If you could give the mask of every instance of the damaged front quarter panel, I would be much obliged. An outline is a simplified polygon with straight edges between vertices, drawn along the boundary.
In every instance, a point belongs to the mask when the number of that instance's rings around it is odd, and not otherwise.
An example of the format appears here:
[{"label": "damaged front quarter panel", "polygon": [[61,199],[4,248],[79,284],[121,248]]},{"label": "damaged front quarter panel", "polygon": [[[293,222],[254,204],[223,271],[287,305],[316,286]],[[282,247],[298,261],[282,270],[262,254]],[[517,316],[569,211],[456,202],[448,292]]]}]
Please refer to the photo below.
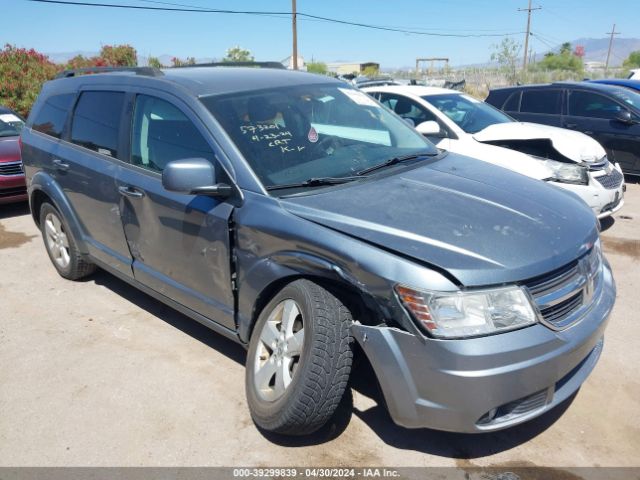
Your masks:
[{"label": "damaged front quarter panel", "polygon": [[281,207],[279,200],[249,193],[243,206],[235,211],[235,263],[238,304],[236,320],[240,338],[244,343],[249,341],[252,327],[261,309],[277,291],[287,283],[301,277],[315,279],[337,290],[339,294],[355,296],[362,308],[358,321],[370,325],[386,324],[416,333],[417,329],[397,301],[393,292],[393,286],[397,283],[419,285],[440,290],[454,290],[458,287],[436,271],[387,252],[368,244],[291,214]]}]

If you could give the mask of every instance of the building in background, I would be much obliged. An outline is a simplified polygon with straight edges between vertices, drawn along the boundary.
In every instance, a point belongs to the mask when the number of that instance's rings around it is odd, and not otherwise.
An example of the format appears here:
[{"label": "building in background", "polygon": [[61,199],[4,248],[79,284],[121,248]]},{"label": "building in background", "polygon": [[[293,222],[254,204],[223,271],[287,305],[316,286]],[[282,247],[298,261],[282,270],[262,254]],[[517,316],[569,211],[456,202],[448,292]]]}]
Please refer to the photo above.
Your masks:
[{"label": "building in background", "polygon": [[370,67],[378,71],[380,67],[379,63],[371,62],[337,62],[335,63],[328,63],[327,65],[328,71],[334,73],[337,75],[346,75],[353,74],[358,75],[363,73],[365,69],[370,68]]}]

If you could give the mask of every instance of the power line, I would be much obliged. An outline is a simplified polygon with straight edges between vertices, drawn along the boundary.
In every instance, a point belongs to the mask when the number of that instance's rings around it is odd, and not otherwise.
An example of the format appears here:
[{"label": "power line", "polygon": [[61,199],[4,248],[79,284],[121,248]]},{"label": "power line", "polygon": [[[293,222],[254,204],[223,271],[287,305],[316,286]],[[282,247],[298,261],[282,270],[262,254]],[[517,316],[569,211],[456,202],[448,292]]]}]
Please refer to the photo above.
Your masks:
[{"label": "power line", "polygon": [[[286,15],[289,19],[292,12],[284,11],[260,11],[217,9],[207,9],[200,7],[178,7],[172,8],[122,4],[100,3],[84,2],[65,0],[24,0],[26,1],[39,3],[93,7],[127,9],[154,11],[160,11],[198,13],[238,14],[267,16]],[[453,33],[442,33],[420,30],[416,29],[412,30],[388,26],[368,24],[298,12],[295,16],[310,19],[377,30],[416,35],[440,37],[467,38],[494,37],[501,37],[524,33],[525,32],[485,33],[457,34]]]}]

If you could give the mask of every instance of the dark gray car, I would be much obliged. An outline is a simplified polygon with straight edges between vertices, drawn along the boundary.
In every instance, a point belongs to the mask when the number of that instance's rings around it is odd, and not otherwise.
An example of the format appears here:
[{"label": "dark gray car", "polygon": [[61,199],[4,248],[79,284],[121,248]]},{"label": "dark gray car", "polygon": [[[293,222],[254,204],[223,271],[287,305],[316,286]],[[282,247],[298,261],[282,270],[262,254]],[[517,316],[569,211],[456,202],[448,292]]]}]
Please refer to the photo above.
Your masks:
[{"label": "dark gray car", "polygon": [[251,68],[194,67],[107,73],[58,79],[45,85],[23,131],[22,140],[31,209],[55,268],[64,278],[79,279],[99,267],[247,347],[246,393],[252,416],[261,429],[290,434],[306,434],[319,428],[332,416],[348,384],[353,356],[364,351],[374,369],[393,420],[401,425],[467,432],[496,430],[526,421],[552,408],[576,391],[593,368],[601,352],[605,326],[615,298],[614,280],[600,247],[597,221],[579,197],[490,164],[441,151],[369,96],[339,81],[299,72]]}]

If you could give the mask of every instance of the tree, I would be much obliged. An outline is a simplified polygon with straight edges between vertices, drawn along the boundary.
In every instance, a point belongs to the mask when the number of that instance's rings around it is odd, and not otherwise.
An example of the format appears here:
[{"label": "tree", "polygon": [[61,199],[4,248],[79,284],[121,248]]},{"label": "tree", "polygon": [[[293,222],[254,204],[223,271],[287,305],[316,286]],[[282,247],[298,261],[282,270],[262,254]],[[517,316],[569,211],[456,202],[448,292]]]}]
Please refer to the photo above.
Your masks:
[{"label": "tree", "polygon": [[126,44],[124,45],[116,45],[114,46],[106,45],[102,47],[99,56],[105,62],[106,66],[137,66],[137,51],[131,46]]},{"label": "tree", "polygon": [[224,62],[249,62],[254,61],[254,57],[249,50],[241,48],[240,46],[235,46],[228,49],[225,56],[222,60]]},{"label": "tree", "polygon": [[582,72],[584,67],[582,58],[574,53],[570,42],[564,42],[560,48],[559,53],[548,52],[540,62],[536,66],[537,69],[546,70],[564,70],[576,72]]},{"label": "tree", "polygon": [[79,54],[69,60],[65,66],[65,69],[76,69],[93,67],[100,66],[105,66],[104,62],[100,61],[99,57],[93,57],[89,58]]},{"label": "tree", "polygon": [[191,65],[195,65],[196,61],[194,57],[188,57],[184,60],[181,59],[177,57],[173,57],[171,60],[172,62],[172,66],[175,67],[179,67]]},{"label": "tree", "polygon": [[32,49],[28,50],[7,44],[0,51],[0,104],[9,107],[26,117],[30,110],[44,82],[53,79],[59,68],[45,56]]},{"label": "tree", "polygon": [[628,69],[635,68],[640,68],[640,50],[636,51],[631,52],[627,59],[625,59],[623,63],[623,67]]},{"label": "tree", "polygon": [[307,68],[307,71],[311,73],[324,74],[326,75],[328,73],[328,69],[326,63],[322,62],[310,62],[306,64]]},{"label": "tree", "polygon": [[149,67],[156,68],[163,68],[163,66],[158,57],[150,56],[149,55],[147,62]]},{"label": "tree", "polygon": [[501,43],[493,46],[494,51],[491,55],[491,61],[497,62],[501,69],[507,73],[508,79],[511,83],[515,83],[517,80],[517,63],[521,49],[521,45],[511,38],[507,37],[503,39]]},{"label": "tree", "polygon": [[366,76],[367,77],[375,77],[379,75],[379,70],[376,66],[371,65],[366,67],[362,70],[362,75]]},{"label": "tree", "polygon": [[570,54],[572,49],[572,46],[570,42],[565,42],[561,44],[560,51],[559,50],[560,55],[563,55]]}]

